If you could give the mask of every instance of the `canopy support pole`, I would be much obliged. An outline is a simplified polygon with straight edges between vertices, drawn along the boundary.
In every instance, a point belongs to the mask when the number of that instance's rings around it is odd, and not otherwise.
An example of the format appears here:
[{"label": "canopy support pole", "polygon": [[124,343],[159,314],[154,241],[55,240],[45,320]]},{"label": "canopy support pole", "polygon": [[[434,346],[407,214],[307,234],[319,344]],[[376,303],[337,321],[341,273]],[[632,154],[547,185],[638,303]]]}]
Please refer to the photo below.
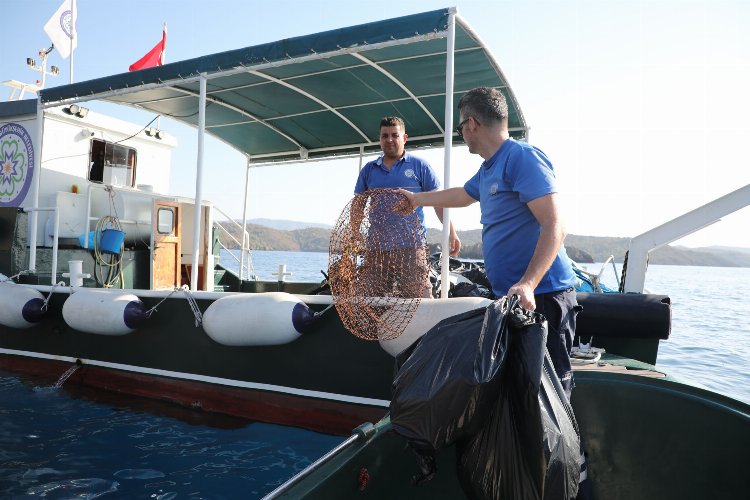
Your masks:
[{"label": "canopy support pole", "polygon": [[44,110],[41,100],[41,96],[37,96],[36,131],[36,146],[37,150],[34,156],[33,191],[31,199],[32,207],[31,218],[29,232],[29,262],[28,267],[31,274],[36,272],[37,237],[38,225],[38,216],[39,198],[41,171],[41,162],[43,141],[44,119]]},{"label": "canopy support pole", "polygon": [[246,230],[247,222],[247,209],[249,185],[249,178],[251,166],[251,162],[249,158],[247,159],[246,172],[244,195],[243,212],[242,232],[243,230],[242,239],[242,245],[240,259],[240,281],[242,282],[244,274],[244,266],[246,251],[249,245],[248,234]]},{"label": "canopy support pole", "polygon": [[[444,142],[444,189],[450,188],[450,167],[452,144],[454,73],[455,33],[455,24],[457,9],[449,8],[448,31],[446,56],[445,109]],[[443,227],[441,249],[441,283],[440,298],[448,299],[449,284],[450,232],[450,208],[443,208]]]},{"label": "canopy support pole", "polygon": [[196,174],[196,192],[195,197],[193,234],[192,259],[190,286],[192,291],[198,291],[198,277],[200,257],[200,245],[202,210],[202,181],[204,150],[206,96],[207,92],[207,77],[206,73],[202,73],[199,80],[200,86],[198,125],[197,169]]}]

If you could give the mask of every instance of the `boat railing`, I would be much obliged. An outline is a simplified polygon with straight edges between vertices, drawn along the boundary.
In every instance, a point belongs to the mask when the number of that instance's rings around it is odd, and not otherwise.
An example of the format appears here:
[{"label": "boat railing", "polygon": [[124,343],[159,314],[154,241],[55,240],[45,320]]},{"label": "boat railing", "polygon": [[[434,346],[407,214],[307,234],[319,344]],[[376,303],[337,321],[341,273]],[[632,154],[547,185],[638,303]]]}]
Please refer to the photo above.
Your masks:
[{"label": "boat railing", "polygon": [[369,421],[355,428],[351,436],[328,452],[306,468],[301,471],[271,492],[262,498],[262,500],[271,500],[279,498],[285,494],[294,486],[302,480],[332,460],[354,444],[360,441],[366,441],[376,434],[376,426]]},{"label": "boat railing", "polygon": [[602,277],[606,269],[607,264],[611,263],[619,290],[620,284],[620,279],[616,265],[614,261],[614,256],[610,255],[603,263],[598,273],[592,273],[574,263],[574,270],[582,275],[590,281],[594,293],[603,293],[606,291],[617,291],[609,288],[602,284]]},{"label": "boat railing", "polygon": [[[165,199],[165,195],[148,191],[142,191],[131,189],[121,189],[115,186],[105,184],[89,183],[87,187],[86,198],[86,210],[83,226],[85,235],[90,229],[90,223],[99,219],[91,216],[92,193],[94,189],[98,189],[112,193],[119,191],[126,193],[130,196],[139,196],[154,199]],[[240,264],[240,277],[242,278],[244,271],[248,271],[246,275],[254,274],[249,255],[249,249],[246,244],[240,242],[225,228],[216,221],[216,225],[221,230],[241,248],[241,258],[237,258],[236,254],[228,253]],[[151,221],[145,221],[120,219],[120,223],[127,224],[143,224],[147,226],[151,226]],[[214,205],[213,208],[223,215],[234,224],[241,229],[243,228],[237,222],[232,220],[221,209]],[[83,248],[88,250],[89,238],[83,237]],[[245,242],[249,241],[249,234],[245,230],[244,235]],[[178,200],[174,197],[166,197],[176,201]],[[245,255],[247,254],[247,265],[245,265]],[[57,245],[57,236],[55,236],[55,245]],[[221,248],[227,248],[220,243]]]},{"label": "boat railing", "polygon": [[[237,244],[240,249],[240,256],[238,257],[232,252],[227,252],[239,265],[239,276],[241,280],[246,276],[255,276],[254,270],[252,264],[251,255],[249,247],[249,233],[237,222],[228,215],[214,204],[213,208],[226,218],[226,220],[242,231],[243,237],[242,243],[232,235],[230,231],[217,221],[213,223],[230,239]],[[230,250],[222,243],[219,239],[219,246],[226,250]]]},{"label": "boat railing", "polygon": [[[24,212],[54,212],[53,238],[51,270],[51,285],[55,285],[56,281],[58,260],[59,222],[59,211],[57,207],[46,207],[24,208]],[[31,269],[35,269],[36,262],[31,262]]]},{"label": "boat railing", "polygon": [[8,80],[6,81],[0,82],[0,84],[10,87],[11,91],[7,101],[13,101],[22,100],[26,92],[35,93],[42,88],[38,85],[25,83],[15,80]]},{"label": "boat railing", "polygon": [[[87,187],[86,200],[86,209],[84,222],[82,227],[84,228],[84,235],[87,235],[90,229],[90,222],[94,220],[98,220],[98,217],[91,217],[91,208],[92,190],[97,189],[106,191],[110,193],[115,192],[118,190],[115,186],[105,184],[89,183]],[[121,191],[126,192],[130,195],[140,196],[155,199],[153,198],[165,199],[164,195],[156,193],[136,190],[127,189]],[[144,221],[120,219],[120,223],[139,224],[143,224],[150,227],[152,221]],[[88,250],[88,237],[84,236],[83,240],[83,248]],[[154,211],[152,206],[151,211]]]},{"label": "boat railing", "polygon": [[723,217],[750,205],[750,184],[745,186],[667,222],[631,239],[626,256],[626,263],[623,267],[622,287],[625,293],[642,293],[644,289],[646,271],[648,264],[648,256],[650,252],[662,246],[689,235],[718,221]]}]

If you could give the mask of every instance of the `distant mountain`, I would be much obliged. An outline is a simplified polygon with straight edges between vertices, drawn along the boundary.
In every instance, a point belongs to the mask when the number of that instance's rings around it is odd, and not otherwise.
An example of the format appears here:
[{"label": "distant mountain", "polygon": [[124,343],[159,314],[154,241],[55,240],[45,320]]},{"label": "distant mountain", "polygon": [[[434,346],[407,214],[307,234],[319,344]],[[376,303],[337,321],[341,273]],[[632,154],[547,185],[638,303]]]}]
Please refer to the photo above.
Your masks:
[{"label": "distant mountain", "polygon": [[[249,248],[255,250],[275,250],[327,252],[330,236],[330,229],[317,227],[310,227],[302,229],[286,230],[281,230],[257,224],[247,223],[247,230],[249,237]],[[226,221],[220,221],[223,227],[227,229],[235,239],[242,242],[241,229],[233,225],[226,224]],[[219,232],[219,240],[226,248],[239,248],[236,243],[222,231]]]},{"label": "distant mountain", "polygon": [[[664,265],[683,265],[727,267],[750,267],[750,249],[735,247],[713,247],[693,248],[666,245],[651,252],[648,259],[651,264]],[[568,249],[576,249],[584,251],[591,255],[594,262],[604,262],[610,255],[614,256],[615,263],[622,263],[629,244],[630,238],[581,236],[572,234],[567,236],[565,244]]]},{"label": "distant mountain", "polygon": [[309,228],[327,228],[329,229],[333,227],[332,225],[319,223],[284,220],[280,220],[263,218],[257,218],[255,219],[249,219],[247,223],[250,223],[275,229],[288,231]]},{"label": "distant mountain", "polygon": [[[246,226],[250,237],[250,248],[256,250],[277,250],[327,252],[332,227],[322,224],[266,219],[254,219]],[[664,246],[652,252],[649,257],[650,264],[731,267],[750,267],[750,249],[746,248],[716,246],[700,248],[690,248],[679,246]],[[573,260],[583,263],[590,262],[603,262],[612,254],[616,263],[622,263],[628,246],[629,238],[571,235],[567,236],[565,243],[567,251]],[[462,243],[461,257],[483,259],[481,241],[481,229],[457,232]],[[438,250],[442,236],[442,230],[429,228],[427,238],[433,252]],[[232,240],[222,233],[219,240],[228,248],[238,247]],[[234,237],[241,241],[240,230],[222,223],[224,227],[231,231]],[[294,228],[288,230],[271,227],[271,225]]]},{"label": "distant mountain", "polygon": [[702,247],[703,250],[716,251],[726,251],[743,253],[750,254],[750,248],[737,247],[733,247],[714,245],[715,246]]}]

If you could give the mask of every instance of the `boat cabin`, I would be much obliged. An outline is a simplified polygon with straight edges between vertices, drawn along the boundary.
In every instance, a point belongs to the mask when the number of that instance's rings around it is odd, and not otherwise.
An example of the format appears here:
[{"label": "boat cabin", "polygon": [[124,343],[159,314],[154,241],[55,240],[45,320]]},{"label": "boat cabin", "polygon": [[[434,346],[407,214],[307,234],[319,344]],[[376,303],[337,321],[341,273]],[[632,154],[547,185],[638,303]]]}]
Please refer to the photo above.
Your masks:
[{"label": "boat cabin", "polygon": [[[35,274],[38,284],[56,284],[60,274],[67,271],[67,261],[82,260],[85,286],[105,287],[112,285],[97,272],[97,266],[120,268],[124,289],[171,289],[185,284],[190,285],[195,204],[193,198],[168,195],[172,150],[178,145],[174,137],[150,124],[145,127],[95,112],[82,105],[74,104],[44,110],[43,138],[41,146],[37,140],[37,100],[27,99],[2,108],[5,112],[0,118],[4,154],[3,175],[4,187],[0,204],[0,217],[9,230],[7,237],[26,239],[31,236],[26,229],[33,211],[37,211],[38,223],[35,228],[37,269]],[[197,289],[206,290],[213,280],[206,273],[213,272],[212,225],[212,204],[204,200],[201,212],[198,283]],[[0,249],[0,257],[14,273],[25,271],[29,256],[26,252],[11,252],[8,245]],[[122,231],[121,243],[117,238],[113,243],[117,248],[98,248],[106,229]],[[41,179],[34,185],[34,156],[41,154]],[[120,254],[120,243],[123,256],[114,264],[111,256]],[[38,205],[35,209],[33,193],[38,188]],[[15,246],[29,250],[28,244]]]}]

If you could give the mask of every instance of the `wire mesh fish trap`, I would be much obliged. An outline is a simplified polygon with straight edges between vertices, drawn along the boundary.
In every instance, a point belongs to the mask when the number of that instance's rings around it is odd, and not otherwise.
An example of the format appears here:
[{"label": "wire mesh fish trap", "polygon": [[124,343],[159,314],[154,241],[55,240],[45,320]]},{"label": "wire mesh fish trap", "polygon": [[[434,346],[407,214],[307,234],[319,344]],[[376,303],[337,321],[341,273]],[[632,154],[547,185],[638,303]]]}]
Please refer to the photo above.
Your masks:
[{"label": "wire mesh fish trap", "polygon": [[410,322],[422,298],[431,296],[425,232],[417,213],[402,215],[393,212],[393,207],[406,199],[401,195],[389,189],[374,189],[355,195],[342,212],[332,232],[329,247],[329,278],[333,302],[345,327],[358,337],[370,340],[389,340],[398,337]]}]

